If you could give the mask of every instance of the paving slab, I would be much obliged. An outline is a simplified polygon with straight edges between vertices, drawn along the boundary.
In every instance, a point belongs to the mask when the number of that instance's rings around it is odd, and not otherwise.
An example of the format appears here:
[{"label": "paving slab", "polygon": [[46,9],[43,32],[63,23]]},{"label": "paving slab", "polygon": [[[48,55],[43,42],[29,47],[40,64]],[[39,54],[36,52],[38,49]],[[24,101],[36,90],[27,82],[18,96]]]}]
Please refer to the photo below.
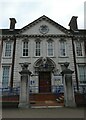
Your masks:
[{"label": "paving slab", "polygon": [[86,109],[84,108],[70,108],[60,107],[56,108],[50,107],[52,108],[36,108],[22,109],[14,108],[16,109],[10,109],[6,108],[8,109],[3,109],[2,112],[2,117],[5,118],[84,118],[85,116]]}]

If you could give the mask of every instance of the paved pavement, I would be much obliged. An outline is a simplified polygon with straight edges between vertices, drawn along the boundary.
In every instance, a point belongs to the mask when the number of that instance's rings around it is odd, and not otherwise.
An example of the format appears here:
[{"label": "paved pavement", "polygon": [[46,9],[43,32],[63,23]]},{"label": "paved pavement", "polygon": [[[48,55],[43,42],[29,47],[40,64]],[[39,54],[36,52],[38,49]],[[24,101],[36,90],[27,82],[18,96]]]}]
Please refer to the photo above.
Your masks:
[{"label": "paved pavement", "polygon": [[37,108],[23,109],[17,109],[19,108],[11,109],[3,109],[2,112],[2,117],[5,118],[84,118],[85,117],[86,109],[84,108],[71,108],[60,107],[56,108],[45,108],[47,109],[43,108]]},{"label": "paved pavement", "polygon": [[0,107],[0,120],[1,120],[2,116],[2,109]]}]

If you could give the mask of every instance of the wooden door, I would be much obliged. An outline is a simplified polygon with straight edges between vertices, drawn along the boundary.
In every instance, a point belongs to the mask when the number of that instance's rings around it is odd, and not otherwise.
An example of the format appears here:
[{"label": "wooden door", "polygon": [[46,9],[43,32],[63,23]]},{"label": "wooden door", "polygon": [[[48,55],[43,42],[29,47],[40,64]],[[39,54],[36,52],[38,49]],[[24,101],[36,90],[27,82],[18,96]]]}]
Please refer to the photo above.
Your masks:
[{"label": "wooden door", "polygon": [[39,72],[39,92],[42,93],[46,93],[51,92],[51,73],[49,72]]}]

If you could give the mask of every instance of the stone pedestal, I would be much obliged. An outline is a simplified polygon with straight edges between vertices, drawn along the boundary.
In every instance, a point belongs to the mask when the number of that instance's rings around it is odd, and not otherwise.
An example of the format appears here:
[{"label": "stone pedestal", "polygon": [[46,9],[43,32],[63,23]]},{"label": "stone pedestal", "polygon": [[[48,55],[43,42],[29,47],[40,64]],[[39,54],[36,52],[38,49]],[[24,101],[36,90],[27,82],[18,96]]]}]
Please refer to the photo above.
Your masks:
[{"label": "stone pedestal", "polygon": [[28,65],[29,64],[24,63],[22,67],[22,71],[19,72],[21,75],[20,90],[19,103],[18,107],[21,108],[29,108],[30,107],[29,94],[29,86],[30,76],[31,72],[27,69]]},{"label": "stone pedestal", "polygon": [[73,71],[67,68],[69,64],[67,63],[65,63],[65,70],[64,70],[61,72],[63,76],[64,88],[64,103],[66,107],[75,107],[76,106],[75,101],[74,90],[73,86],[72,75]]}]

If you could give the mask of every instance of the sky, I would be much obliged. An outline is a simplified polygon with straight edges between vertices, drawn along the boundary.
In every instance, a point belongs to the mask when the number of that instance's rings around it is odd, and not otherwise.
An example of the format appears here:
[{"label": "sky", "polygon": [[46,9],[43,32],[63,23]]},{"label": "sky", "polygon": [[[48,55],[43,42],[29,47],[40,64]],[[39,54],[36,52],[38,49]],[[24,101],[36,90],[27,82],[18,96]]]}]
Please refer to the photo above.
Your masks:
[{"label": "sky", "polygon": [[0,0],[0,29],[9,29],[10,23],[9,17],[10,18],[15,18],[17,22],[15,28],[18,29],[22,28],[23,27],[37,19],[43,15],[45,15],[59,24],[68,29],[69,29],[69,27],[68,25],[72,16],[78,16],[77,23],[78,21],[78,27],[79,29],[83,29],[85,27],[84,22],[84,13],[85,15],[84,9],[85,11],[84,6],[85,0]]}]

